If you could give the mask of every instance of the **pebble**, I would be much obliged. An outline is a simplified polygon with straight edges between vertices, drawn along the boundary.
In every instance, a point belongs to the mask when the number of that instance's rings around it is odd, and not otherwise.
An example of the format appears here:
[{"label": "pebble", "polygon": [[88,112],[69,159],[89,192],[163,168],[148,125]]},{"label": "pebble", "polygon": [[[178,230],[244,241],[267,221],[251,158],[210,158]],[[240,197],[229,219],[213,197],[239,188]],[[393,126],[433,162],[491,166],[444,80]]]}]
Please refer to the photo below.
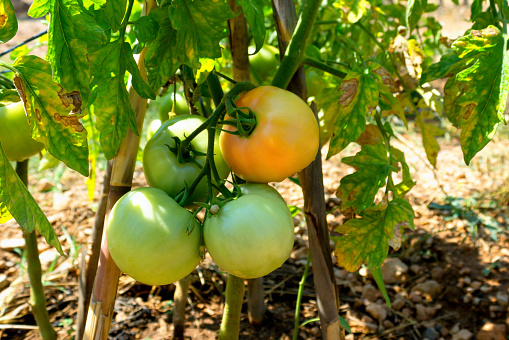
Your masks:
[{"label": "pebble", "polygon": [[398,311],[402,309],[405,305],[405,301],[404,300],[400,298],[396,298],[392,303],[391,306],[394,310]]},{"label": "pebble", "polygon": [[433,340],[434,340],[438,339],[439,334],[434,328],[428,327],[425,332],[424,335],[424,339]]},{"label": "pebble", "polygon": [[499,291],[498,293],[497,291],[496,297],[498,305],[503,309],[507,309],[509,306],[509,297],[506,293]]},{"label": "pebble", "polygon": [[462,268],[459,272],[460,275],[467,275],[471,273],[471,269],[468,267],[464,267],[466,268]]},{"label": "pebble", "polygon": [[473,281],[470,286],[475,290],[477,290],[481,288],[482,284],[480,281]]},{"label": "pebble", "polygon": [[478,333],[476,337],[476,340],[506,340],[507,338],[507,329],[505,324],[496,324],[489,322],[485,324],[484,324],[482,328]]},{"label": "pebble", "polygon": [[383,326],[387,329],[391,329],[395,327],[394,323],[389,320],[384,320],[383,322]]},{"label": "pebble", "polygon": [[434,267],[431,271],[431,276],[433,280],[441,280],[443,277],[445,273],[445,270],[441,267]]},{"label": "pebble", "polygon": [[492,289],[492,287],[487,285],[484,285],[480,287],[481,292],[486,293],[490,292]]},{"label": "pebble", "polygon": [[376,301],[380,295],[380,291],[372,285],[370,284],[368,284],[363,287],[361,298],[363,300],[367,300],[371,302],[376,302]]},{"label": "pebble", "polygon": [[379,321],[377,322],[381,322],[387,318],[387,310],[384,305],[383,305],[376,303],[371,303],[366,307],[366,311],[375,319]]},{"label": "pebble", "polygon": [[409,308],[404,308],[401,312],[402,316],[405,318],[410,318],[412,314],[412,310]]},{"label": "pebble", "polygon": [[416,293],[420,293],[429,301],[430,301],[437,297],[441,292],[443,288],[439,283],[433,280],[428,280],[424,282],[417,284],[412,290],[412,294]]},{"label": "pebble", "polygon": [[382,266],[381,269],[385,284],[391,284],[398,283],[402,281],[403,277],[408,271],[408,266],[402,261],[398,258],[388,258]]},{"label": "pebble", "polygon": [[473,333],[466,329],[461,329],[460,331],[453,335],[452,340],[469,340],[472,338],[473,334]]},{"label": "pebble", "polygon": [[11,239],[7,239],[0,241],[0,248],[6,251],[13,251],[15,248],[24,249],[25,245],[25,241],[24,238],[13,238]]},{"label": "pebble", "polygon": [[416,304],[416,312],[417,316],[416,316],[418,321],[423,321],[430,320],[436,313],[438,309],[437,307],[425,307],[424,305],[420,304]]}]

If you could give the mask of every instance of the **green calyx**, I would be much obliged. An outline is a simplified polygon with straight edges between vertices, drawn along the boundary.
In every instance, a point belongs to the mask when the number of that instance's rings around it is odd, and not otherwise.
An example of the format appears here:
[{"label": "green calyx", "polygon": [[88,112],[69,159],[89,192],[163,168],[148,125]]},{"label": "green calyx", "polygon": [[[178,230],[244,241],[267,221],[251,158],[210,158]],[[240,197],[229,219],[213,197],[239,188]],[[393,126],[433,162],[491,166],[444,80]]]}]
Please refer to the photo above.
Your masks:
[{"label": "green calyx", "polygon": [[196,157],[201,156],[206,156],[206,153],[201,152],[196,150],[191,144],[184,146],[181,140],[177,137],[172,137],[175,142],[175,146],[165,145],[168,147],[169,151],[176,155],[177,159],[179,163],[187,163],[189,162],[194,164],[201,169],[203,167],[196,161]]},{"label": "green calyx", "polygon": [[257,120],[256,115],[254,111],[247,107],[242,107],[240,108],[235,105],[232,98],[228,97],[226,103],[227,114],[233,118],[229,119],[220,121],[220,124],[233,126],[238,130],[234,131],[222,130],[228,133],[245,137],[250,135],[255,129],[257,124]]}]

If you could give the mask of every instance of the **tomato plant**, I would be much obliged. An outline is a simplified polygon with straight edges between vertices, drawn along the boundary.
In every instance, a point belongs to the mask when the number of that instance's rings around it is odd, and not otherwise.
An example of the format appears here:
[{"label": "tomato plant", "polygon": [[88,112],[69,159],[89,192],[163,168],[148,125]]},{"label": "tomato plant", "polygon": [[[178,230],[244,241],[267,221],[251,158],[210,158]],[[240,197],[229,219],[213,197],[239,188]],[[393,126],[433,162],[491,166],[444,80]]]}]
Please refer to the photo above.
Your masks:
[{"label": "tomato plant", "polygon": [[[149,185],[164,190],[170,197],[175,197],[187,187],[191,186],[205,164],[205,156],[208,144],[207,134],[204,130],[191,141],[189,149],[179,159],[176,138],[182,141],[204,122],[205,118],[195,115],[185,115],[175,117],[163,123],[157,132],[146,144],[143,155],[143,167],[146,178]],[[208,198],[207,180],[203,177],[188,202],[203,202]],[[219,175],[223,178],[227,177],[229,170],[221,155],[218,143],[214,144],[214,159]]]},{"label": "tomato plant", "polygon": [[292,216],[285,202],[276,190],[265,184],[244,184],[240,186],[242,193],[240,197],[226,203],[222,209],[215,215],[208,215],[204,223],[204,239],[205,245],[212,258],[221,269],[229,273],[242,278],[256,278],[266,275],[282,265],[288,257],[293,246],[294,238],[294,228]]},{"label": "tomato plant", "polygon": [[174,99],[176,96],[175,115],[184,115],[189,114],[189,109],[186,101],[184,97],[180,93],[176,93],[174,97],[173,91],[169,91],[164,95],[158,98],[152,103],[156,106],[161,120],[165,120],[168,119],[170,113],[173,107]]},{"label": "tomato plant", "polygon": [[276,70],[280,63],[279,58],[278,60],[279,51],[276,47],[266,44],[255,54],[249,56],[249,61],[251,68],[251,72],[255,81],[259,84],[263,83],[271,73],[272,73]]},{"label": "tomato plant", "polygon": [[[199,224],[187,210],[179,205],[163,191],[155,188],[146,187],[132,190],[116,202],[109,216],[106,233],[109,251],[117,266],[124,272],[140,282],[151,285],[161,285],[173,283],[189,274],[198,264],[200,260],[200,229]],[[188,234],[188,228],[193,230]]]},{"label": "tomato plant", "polygon": [[[220,136],[221,151],[226,162],[235,174],[247,181],[266,183],[274,181],[281,181],[306,167],[315,158],[319,143],[319,128],[314,114],[304,101],[291,92],[270,86],[261,86],[241,96],[235,103],[239,108],[246,107],[252,110],[256,117],[256,125],[248,136],[236,135],[223,131]],[[226,125],[224,129],[230,132],[238,131],[234,126]]]},{"label": "tomato plant", "polygon": [[22,103],[19,102],[5,106],[0,107],[0,140],[8,159],[12,161],[22,161],[37,154],[42,150],[44,146],[31,138],[31,133],[27,118]]}]

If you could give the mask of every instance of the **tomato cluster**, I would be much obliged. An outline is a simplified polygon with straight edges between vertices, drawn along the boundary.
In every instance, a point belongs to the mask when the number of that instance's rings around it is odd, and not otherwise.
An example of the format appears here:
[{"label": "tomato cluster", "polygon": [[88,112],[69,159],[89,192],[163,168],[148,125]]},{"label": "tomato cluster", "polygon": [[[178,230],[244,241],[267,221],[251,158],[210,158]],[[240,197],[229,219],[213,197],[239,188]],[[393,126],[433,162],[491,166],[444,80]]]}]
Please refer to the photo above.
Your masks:
[{"label": "tomato cluster", "polygon": [[[139,281],[150,284],[165,284],[173,282],[190,273],[199,262],[200,235],[203,231],[203,242],[211,257],[222,270],[242,278],[254,278],[264,276],[282,265],[288,257],[293,246],[294,236],[293,218],[283,198],[268,182],[280,181],[306,167],[316,157],[319,141],[319,130],[316,118],[305,102],[290,92],[270,86],[261,86],[242,95],[235,103],[236,109],[229,112],[216,130],[221,132],[218,136],[203,127],[211,121],[196,115],[181,115],[166,121],[146,144],[143,157],[144,172],[150,187],[133,190],[118,201],[110,215],[107,230],[108,245],[112,256],[119,268]],[[237,176],[245,180],[245,184],[235,185],[234,196],[223,184],[230,170]],[[197,205],[208,206],[203,225],[184,207],[193,208]],[[246,115],[250,115],[248,130],[236,129]],[[215,140],[214,147],[208,143]],[[217,198],[218,188],[222,194]]]}]

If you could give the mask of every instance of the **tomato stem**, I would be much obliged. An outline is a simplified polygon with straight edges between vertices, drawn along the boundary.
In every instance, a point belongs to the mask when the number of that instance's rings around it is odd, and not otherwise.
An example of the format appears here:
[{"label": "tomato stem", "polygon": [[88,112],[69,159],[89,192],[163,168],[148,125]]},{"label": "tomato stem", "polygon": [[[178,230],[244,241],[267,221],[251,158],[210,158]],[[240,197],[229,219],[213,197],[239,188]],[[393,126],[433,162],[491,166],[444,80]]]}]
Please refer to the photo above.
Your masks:
[{"label": "tomato stem", "polygon": [[222,321],[219,332],[218,337],[219,340],[235,340],[239,338],[240,322],[241,311],[245,290],[244,279],[235,276],[229,273],[226,289],[226,298]]}]

